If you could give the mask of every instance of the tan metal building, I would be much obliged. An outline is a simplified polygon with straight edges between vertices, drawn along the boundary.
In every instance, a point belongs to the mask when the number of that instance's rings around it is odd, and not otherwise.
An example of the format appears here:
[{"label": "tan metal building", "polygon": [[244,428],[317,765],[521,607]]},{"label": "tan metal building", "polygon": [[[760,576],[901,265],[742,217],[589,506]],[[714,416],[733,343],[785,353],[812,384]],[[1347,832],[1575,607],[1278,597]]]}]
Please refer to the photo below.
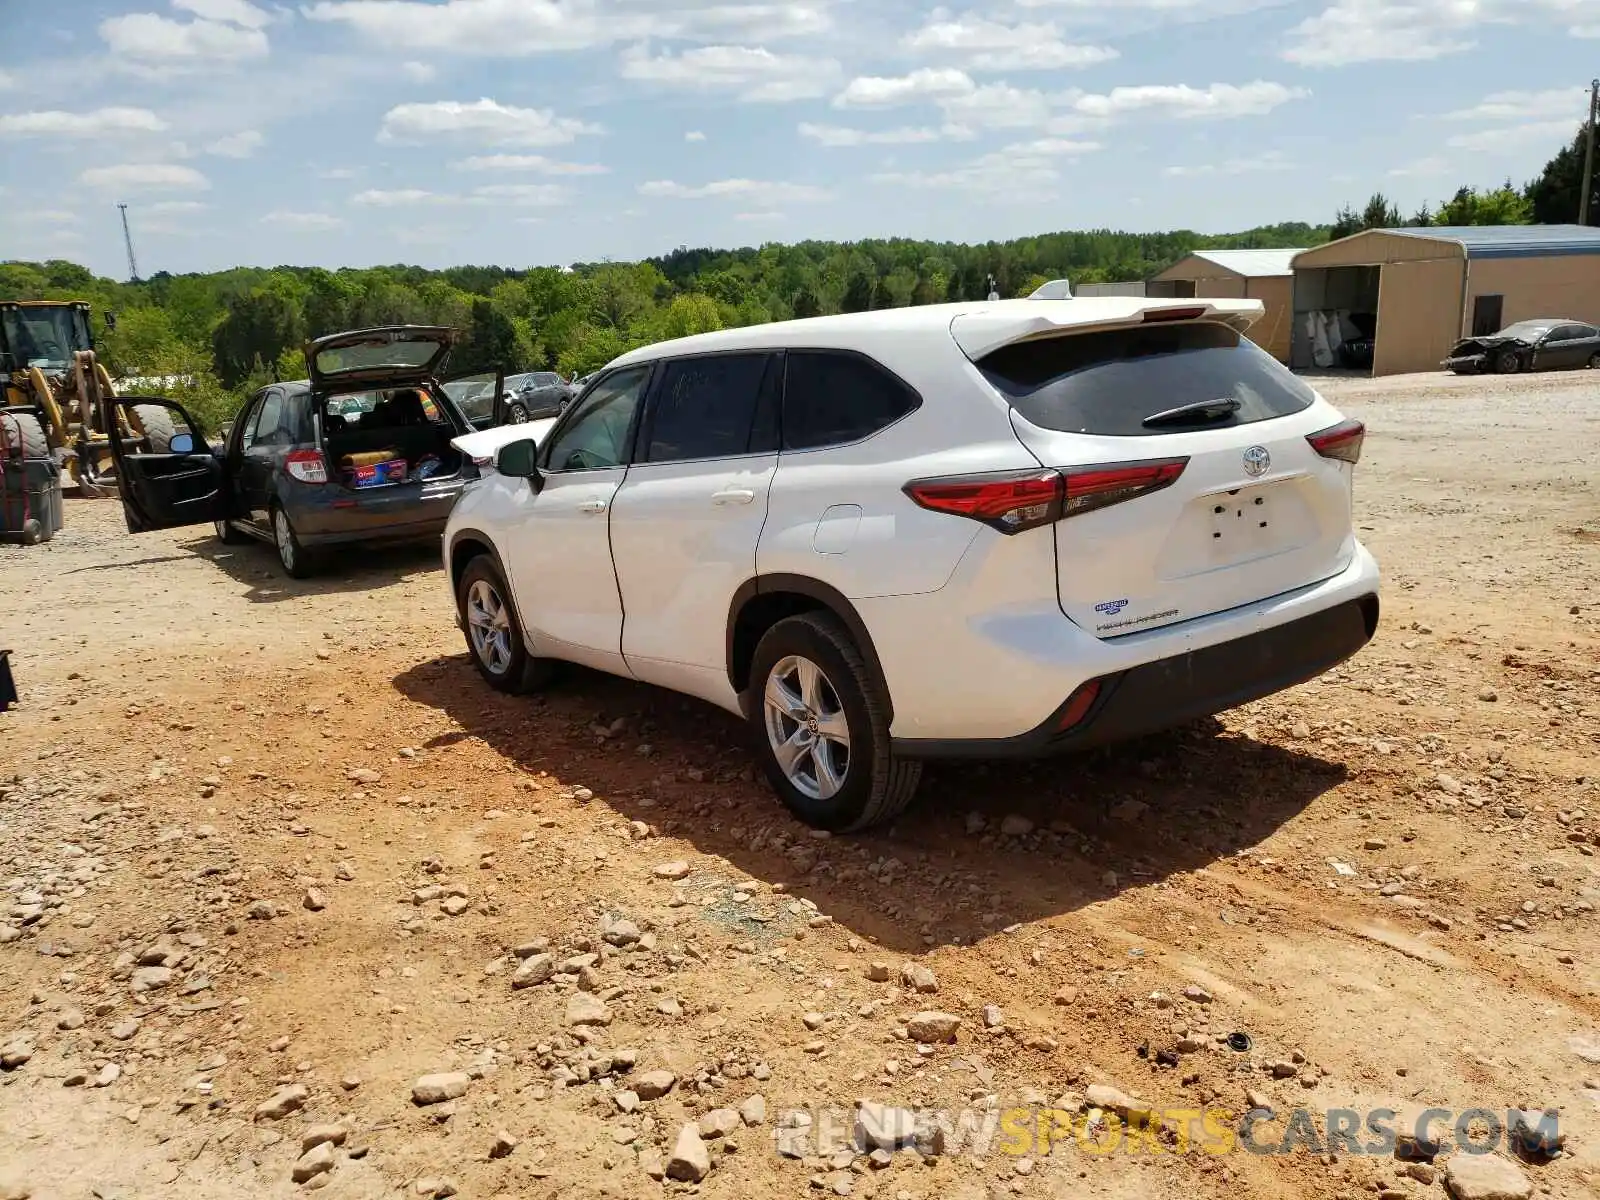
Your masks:
[{"label": "tan metal building", "polygon": [[1195,252],[1151,278],[1147,285],[1148,296],[1254,299],[1264,302],[1264,318],[1248,331],[1249,336],[1281,362],[1290,362],[1293,277],[1292,260],[1302,251],[1295,249],[1273,250],[1248,249],[1244,250],[1208,250]]},{"label": "tan metal building", "polygon": [[1340,357],[1335,337],[1355,348],[1370,341],[1370,371],[1375,376],[1439,370],[1442,359],[1459,338],[1491,333],[1519,320],[1557,316],[1600,324],[1600,227],[1566,226],[1423,227],[1366,231],[1295,255],[1293,262],[1293,311],[1290,365],[1296,368],[1352,364],[1351,356]]}]

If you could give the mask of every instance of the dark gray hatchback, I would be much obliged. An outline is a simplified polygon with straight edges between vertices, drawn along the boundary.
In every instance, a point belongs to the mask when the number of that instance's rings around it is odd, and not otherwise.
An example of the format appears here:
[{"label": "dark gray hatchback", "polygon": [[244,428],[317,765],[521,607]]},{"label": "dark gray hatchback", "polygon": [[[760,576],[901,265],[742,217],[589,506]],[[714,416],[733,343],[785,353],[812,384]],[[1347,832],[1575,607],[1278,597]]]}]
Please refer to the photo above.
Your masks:
[{"label": "dark gray hatchback", "polygon": [[224,441],[212,446],[189,414],[173,400],[124,396],[106,401],[128,415],[135,436],[115,449],[127,526],[132,532],[211,522],[224,543],[253,538],[273,544],[288,575],[304,578],[315,570],[319,552],[338,545],[422,541],[439,537],[465,481],[476,469],[449,443],[474,429],[436,378],[454,337],[452,330],[432,327],[397,327],[333,335],[305,347],[310,380],[263,387],[243,408]]}]

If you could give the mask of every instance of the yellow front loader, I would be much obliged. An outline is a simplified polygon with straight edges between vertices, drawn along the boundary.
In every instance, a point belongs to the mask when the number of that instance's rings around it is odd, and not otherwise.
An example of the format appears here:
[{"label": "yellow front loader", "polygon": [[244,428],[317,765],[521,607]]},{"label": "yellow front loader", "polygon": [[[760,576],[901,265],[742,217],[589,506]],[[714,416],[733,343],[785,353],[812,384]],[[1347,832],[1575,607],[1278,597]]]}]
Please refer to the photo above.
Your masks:
[{"label": "yellow front loader", "polygon": [[[116,395],[108,372],[95,356],[89,304],[81,301],[0,301],[0,376],[5,384],[4,410],[15,416],[23,437],[25,458],[49,455],[68,472],[84,496],[96,497],[116,493],[115,473],[107,431],[103,430],[101,397]],[[117,432],[124,438],[138,435],[119,418],[126,426]]]}]

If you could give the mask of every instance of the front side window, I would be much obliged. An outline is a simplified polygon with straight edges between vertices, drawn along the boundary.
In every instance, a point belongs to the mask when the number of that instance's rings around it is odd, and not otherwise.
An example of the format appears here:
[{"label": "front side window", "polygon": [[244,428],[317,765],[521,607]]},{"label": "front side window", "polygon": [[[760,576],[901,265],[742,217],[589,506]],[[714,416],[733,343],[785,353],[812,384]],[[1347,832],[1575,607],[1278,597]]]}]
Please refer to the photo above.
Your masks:
[{"label": "front side window", "polygon": [[553,472],[592,470],[618,467],[627,465],[634,417],[651,370],[647,366],[617,371],[592,388],[568,421],[564,422],[550,443],[545,460],[546,469]]},{"label": "front side window", "polygon": [[984,376],[1020,415],[1034,425],[1053,431],[1118,436],[1133,436],[1242,425],[1296,413],[1310,406],[1316,397],[1311,388],[1241,334],[1219,323],[1181,322],[1064,335],[1013,343],[989,354],[977,363]]},{"label": "front side window", "polygon": [[880,365],[861,355],[833,351],[789,351],[786,356],[786,379],[782,415],[783,450],[804,450],[859,441],[879,431],[916,409],[921,401],[914,391]]},{"label": "front side window", "polygon": [[756,444],[757,411],[776,383],[776,358],[764,353],[716,355],[672,360],[663,366],[661,382],[654,392],[647,428],[647,443],[641,461],[655,463],[731,457],[775,451],[774,444]]}]

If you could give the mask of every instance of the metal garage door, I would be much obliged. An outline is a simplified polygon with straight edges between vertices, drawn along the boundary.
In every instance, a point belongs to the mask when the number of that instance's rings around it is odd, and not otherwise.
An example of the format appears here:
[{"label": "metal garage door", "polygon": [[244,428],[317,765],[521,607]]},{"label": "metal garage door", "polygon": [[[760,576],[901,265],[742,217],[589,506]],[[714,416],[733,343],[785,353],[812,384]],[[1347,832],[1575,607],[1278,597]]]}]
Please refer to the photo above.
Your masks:
[{"label": "metal garage door", "polygon": [[1381,268],[1378,320],[1373,374],[1377,376],[1439,370],[1442,360],[1460,335],[1465,262],[1459,258],[1384,263]]}]

